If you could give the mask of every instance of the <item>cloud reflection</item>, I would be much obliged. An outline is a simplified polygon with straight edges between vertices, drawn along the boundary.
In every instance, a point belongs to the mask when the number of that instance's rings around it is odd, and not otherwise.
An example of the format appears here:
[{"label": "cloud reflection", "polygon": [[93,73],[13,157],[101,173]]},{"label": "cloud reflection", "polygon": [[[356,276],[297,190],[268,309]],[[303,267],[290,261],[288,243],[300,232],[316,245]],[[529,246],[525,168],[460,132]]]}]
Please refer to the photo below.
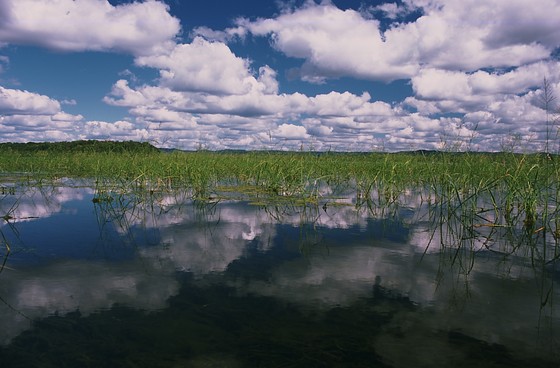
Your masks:
[{"label": "cloud reflection", "polygon": [[[440,247],[454,234],[433,231],[431,208],[425,193],[403,192],[395,203],[399,206],[377,206],[374,199],[383,197],[377,193],[372,194],[370,203],[356,206],[358,199],[355,194],[321,208],[304,208],[287,205],[265,208],[236,201],[202,205],[179,195],[162,194],[150,201],[139,200],[127,207],[116,208],[113,201],[102,205],[91,203],[93,192],[84,188],[59,187],[48,190],[49,196],[38,190],[20,198],[13,215],[20,218],[40,214],[24,229],[31,232],[51,215],[51,226],[58,226],[62,231],[69,226],[64,217],[52,216],[79,206],[91,206],[89,211],[76,211],[74,217],[104,220],[100,232],[112,230],[121,238],[132,238],[134,242],[106,245],[113,248],[126,247],[131,256],[112,259],[64,258],[34,259],[32,264],[10,264],[0,275],[0,314],[4,327],[0,332],[0,342],[5,343],[30,326],[29,319],[40,319],[56,313],[63,315],[78,309],[83,315],[120,304],[144,310],[164,309],[168,299],[181,291],[176,272],[190,272],[198,281],[208,279],[234,286],[241,295],[256,294],[269,296],[309,308],[351,305],[361,298],[375,298],[374,284],[406,297],[422,307],[425,323],[435,329],[454,327],[485,340],[502,343],[537,338],[534,328],[542,296],[534,289],[534,277],[523,258],[513,263],[500,274],[496,274],[504,260],[494,253],[461,252],[462,258],[449,259]],[[246,271],[231,272],[230,266],[238,261],[261,273],[261,277],[238,277]],[[289,257],[274,258],[271,251],[290,253]],[[472,249],[483,250],[479,240],[474,240]],[[254,254],[275,259],[267,263]],[[12,206],[8,201],[1,201],[2,209]],[[83,252],[95,253],[91,249],[82,248]],[[560,297],[555,289],[551,297]]]}]

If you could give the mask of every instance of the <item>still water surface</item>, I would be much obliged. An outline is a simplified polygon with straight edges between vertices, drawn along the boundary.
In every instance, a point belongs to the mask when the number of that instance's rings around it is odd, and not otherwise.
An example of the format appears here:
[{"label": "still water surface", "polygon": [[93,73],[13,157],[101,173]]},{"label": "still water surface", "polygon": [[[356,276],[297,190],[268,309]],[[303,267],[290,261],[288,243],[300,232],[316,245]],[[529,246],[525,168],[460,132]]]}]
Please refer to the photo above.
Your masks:
[{"label": "still water surface", "polygon": [[190,194],[178,191],[155,193],[146,196],[114,194],[101,198],[92,183],[64,179],[55,185],[19,186],[9,181],[2,185],[0,208],[3,269],[0,273],[0,361],[2,367],[467,367],[559,367],[560,292],[554,285],[560,274],[553,269],[543,274],[528,257],[508,256],[478,248],[473,252],[441,250],[438,239],[446,234],[430,228],[420,200],[412,195],[399,209],[375,211],[356,204],[355,194],[335,198],[324,205],[304,206],[281,202],[264,206],[241,199],[225,199],[201,203],[192,200]]}]

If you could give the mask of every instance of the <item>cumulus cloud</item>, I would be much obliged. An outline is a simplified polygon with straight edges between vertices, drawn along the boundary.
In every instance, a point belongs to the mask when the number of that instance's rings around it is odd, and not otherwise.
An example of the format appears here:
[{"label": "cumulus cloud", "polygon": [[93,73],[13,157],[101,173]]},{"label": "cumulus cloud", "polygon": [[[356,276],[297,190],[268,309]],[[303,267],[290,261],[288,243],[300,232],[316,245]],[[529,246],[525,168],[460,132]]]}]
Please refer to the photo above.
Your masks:
[{"label": "cumulus cloud", "polygon": [[[134,87],[124,80],[118,81],[105,99],[106,103],[127,108],[136,120],[136,125],[145,124],[147,137],[194,149],[202,141],[208,149],[239,148],[272,148],[299,149],[302,144],[311,146],[315,149],[358,150],[371,150],[390,142],[392,150],[426,148],[435,149],[441,146],[441,138],[437,133],[446,129],[453,132],[454,137],[468,137],[472,134],[466,126],[459,127],[461,119],[432,118],[418,114],[407,113],[399,105],[395,106],[379,101],[373,101],[369,93],[356,94],[333,92],[311,96],[298,93],[289,94],[271,93],[262,87],[271,86],[276,89],[275,71],[268,67],[262,67],[257,77],[253,75],[253,87],[243,94],[230,94],[174,90],[160,80],[158,85],[145,85]],[[246,74],[250,80],[252,75],[247,68]]]},{"label": "cumulus cloud", "polygon": [[490,115],[492,121],[506,121],[510,123],[509,129],[514,130],[530,121],[534,123],[542,122],[545,117],[541,100],[542,89],[544,78],[548,79],[552,94],[556,94],[559,81],[560,64],[550,61],[529,64],[504,73],[484,71],[480,70],[472,73],[434,69],[425,69],[411,80],[415,96],[406,99],[405,103],[415,107],[420,112],[427,115],[455,112],[465,113],[470,120],[476,117],[487,117],[482,121],[487,121]]},{"label": "cumulus cloud", "polygon": [[238,25],[245,28],[255,36],[270,36],[274,47],[288,56],[305,60],[301,74],[308,78],[351,76],[359,78],[389,80],[409,77],[415,73],[418,67],[415,63],[406,61],[408,43],[400,45],[387,45],[379,28],[379,21],[372,19],[365,19],[359,12],[352,10],[343,11],[330,4],[308,5],[302,8],[283,14],[274,19],[261,19],[254,21],[243,19],[238,20]]},{"label": "cumulus cloud", "polygon": [[178,44],[169,54],[140,57],[136,59],[136,64],[160,69],[161,81],[162,85],[176,90],[204,92],[227,94],[243,94],[250,90],[252,84],[256,82],[248,72],[248,62],[234,55],[225,43],[217,42],[209,42],[201,38],[195,38],[191,44]]},{"label": "cumulus cloud", "polygon": [[[492,24],[492,28],[493,32],[489,32],[484,40],[487,45],[494,47],[501,47],[511,45],[528,45],[537,42],[543,45],[549,49],[557,48],[560,41],[560,30],[557,26],[558,17],[560,16],[560,2],[553,0],[543,0],[536,4],[527,4],[527,2],[522,0],[515,0],[504,3],[499,3],[491,4],[492,6],[499,5],[498,7],[493,9],[489,16],[494,16]],[[467,6],[475,4],[474,2],[470,2]]]},{"label": "cumulus cloud", "polygon": [[23,114],[30,115],[48,115],[57,113],[60,109],[60,103],[57,101],[46,96],[30,92],[24,90],[10,89],[0,86],[0,115],[7,115]]},{"label": "cumulus cloud", "polygon": [[301,74],[303,79],[316,81],[341,76],[387,81],[413,77],[426,65],[443,69],[471,71],[483,68],[519,66],[548,58],[560,42],[560,33],[555,25],[560,15],[560,4],[553,0],[548,0],[538,6],[522,1],[507,2],[499,1],[488,1],[483,4],[475,0],[463,1],[438,1],[407,1],[401,8],[394,4],[384,4],[376,9],[393,18],[412,9],[421,9],[424,14],[415,21],[408,23],[395,23],[382,33],[378,19],[365,16],[356,10],[340,10],[328,1],[320,4],[308,3],[303,8],[293,9],[273,19],[238,20],[238,26],[257,36],[269,36],[275,48],[290,57],[304,59]]},{"label": "cumulus cloud", "polygon": [[[525,3],[520,5],[514,14],[509,12],[510,4],[500,1],[488,1],[482,4],[473,0],[467,1],[434,1],[438,7],[425,8],[425,14],[416,21],[394,29],[388,32],[387,37],[388,42],[392,41],[391,37],[409,37],[414,41],[412,46],[416,48],[419,62],[435,67],[456,70],[472,71],[481,68],[518,66],[547,58],[553,50],[548,48],[537,38],[525,43],[510,42],[498,43],[489,42],[488,37],[493,34],[501,34],[506,31],[500,27],[504,24],[513,22],[518,23],[520,19],[525,19],[530,12],[535,7],[531,4]],[[544,19],[557,18],[554,12],[550,14],[543,14]],[[556,3],[553,8],[559,8]]]},{"label": "cumulus cloud", "polygon": [[1,137],[3,141],[21,142],[36,141],[59,141],[75,139],[76,127],[76,121],[82,119],[80,115],[74,116],[69,114],[59,113],[51,115],[0,115],[0,123]]},{"label": "cumulus cloud", "polygon": [[360,96],[347,92],[342,93],[334,92],[317,95],[310,98],[310,103],[311,107],[309,111],[321,116],[375,116],[391,116],[396,113],[388,103],[378,101],[371,102],[371,97],[369,93],[365,92]]},{"label": "cumulus cloud", "polygon": [[[101,121],[89,121],[85,123],[83,130],[86,136],[98,139],[110,139],[121,140],[130,138],[136,127],[132,123],[125,121],[118,121],[114,123],[109,123]],[[142,140],[142,134],[135,136],[136,140]],[[139,134],[137,130],[135,134]]]},{"label": "cumulus cloud", "polygon": [[244,40],[247,35],[247,30],[242,27],[229,28],[223,31],[215,30],[205,26],[197,27],[191,32],[191,38],[201,37],[208,40],[224,42],[229,42],[235,40]]},{"label": "cumulus cloud", "polygon": [[437,100],[442,99],[464,99],[476,96],[495,96],[505,94],[523,94],[528,92],[536,86],[542,86],[543,78],[549,76],[553,80],[557,80],[560,73],[560,64],[556,62],[537,62],[520,67],[506,73],[489,72],[481,70],[471,73],[428,68],[424,69],[416,76],[411,79],[413,89],[417,98]]},{"label": "cumulus cloud", "polygon": [[[64,51],[114,51],[133,54],[135,66],[156,71],[160,78],[145,83],[127,69],[114,84],[103,100],[107,104],[128,109],[129,116],[115,122],[85,121],[81,115],[72,115],[62,111],[61,106],[76,105],[75,99],[58,100],[37,93],[0,87],[1,140],[88,138],[140,139],[183,148],[195,148],[201,145],[211,149],[235,148],[299,148],[303,142],[317,149],[368,150],[378,146],[393,150],[440,147],[442,141],[451,137],[466,142],[474,149],[497,148],[506,135],[516,134],[535,143],[544,137],[542,125],[545,114],[538,102],[543,78],[548,77],[554,93],[558,92],[560,65],[552,55],[560,45],[560,34],[555,25],[560,17],[560,5],[554,0],[544,0],[538,7],[521,0],[504,1],[414,0],[343,10],[330,1],[307,1],[301,6],[286,4],[271,18],[237,19],[234,27],[221,30],[199,27],[190,32],[190,42],[179,41],[180,24],[163,2],[152,0],[114,5],[102,0],[85,0],[1,1],[0,43],[36,45]],[[310,83],[325,83],[341,77],[388,82],[400,79],[408,80],[413,94],[398,103],[377,102],[368,91],[359,93],[336,89],[317,94],[283,93],[281,77],[285,72]],[[273,60],[269,66],[236,53],[231,43],[241,41],[245,47],[250,37],[268,37],[272,49],[302,62],[295,69]],[[11,60],[0,56],[0,68]]]},{"label": "cumulus cloud", "polygon": [[308,137],[305,127],[292,124],[281,124],[274,133],[274,135],[280,138],[289,139],[303,139]]},{"label": "cumulus cloud", "polygon": [[[184,91],[170,87],[165,80],[160,79],[158,85],[131,86],[126,80],[119,80],[105,100],[109,104],[128,108],[138,122],[149,122],[149,129],[160,134],[164,131],[174,130],[174,136],[169,138],[176,143],[179,136],[190,141],[189,147],[193,147],[193,140],[204,139],[209,148],[238,147],[242,141],[246,147],[271,148],[296,148],[312,140],[314,149],[327,149],[334,144],[344,150],[371,148],[371,139],[376,132],[391,134],[406,128],[407,124],[396,124],[394,120],[403,115],[399,108],[383,102],[373,101],[368,93],[358,94],[333,92],[309,97],[299,93],[287,94],[278,92],[278,84],[275,71],[267,66],[259,68],[258,74],[251,72],[246,64],[242,75],[251,87],[239,94],[225,94],[221,91],[212,92]],[[347,138],[364,146],[348,145]],[[320,140],[326,137],[330,141],[326,144]],[[304,118],[314,115],[318,118]]]},{"label": "cumulus cloud", "polygon": [[162,2],[153,0],[123,4],[114,6],[105,0],[46,0],[42,1],[28,0],[2,0],[2,16],[0,20],[0,42],[18,44],[36,45],[64,51],[116,51],[142,55],[162,50],[172,45],[175,37],[180,30],[179,20],[169,14],[169,7]]},{"label": "cumulus cloud", "polygon": [[84,122],[84,116],[67,113],[61,109],[61,104],[76,104],[73,100],[60,102],[47,96],[23,90],[5,88],[0,86],[0,140],[5,141],[19,142],[40,141],[68,141],[80,139],[90,139],[94,138],[120,140],[142,140],[148,136],[145,125],[138,125],[125,121],[110,122],[90,121]]}]

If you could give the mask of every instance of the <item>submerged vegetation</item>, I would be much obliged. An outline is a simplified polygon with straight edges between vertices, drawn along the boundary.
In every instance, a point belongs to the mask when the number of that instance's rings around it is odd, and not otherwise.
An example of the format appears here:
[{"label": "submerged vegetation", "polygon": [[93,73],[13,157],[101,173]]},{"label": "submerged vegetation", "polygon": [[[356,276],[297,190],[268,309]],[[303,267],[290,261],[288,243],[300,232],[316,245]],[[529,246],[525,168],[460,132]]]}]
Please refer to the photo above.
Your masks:
[{"label": "submerged vegetation", "polygon": [[[69,179],[79,185],[93,185],[93,202],[100,228],[109,222],[128,233],[129,218],[142,218],[141,211],[157,214],[187,201],[196,203],[202,212],[210,212],[219,201],[240,200],[262,208],[277,219],[294,209],[301,216],[300,249],[304,254],[323,240],[314,232],[317,219],[325,212],[328,216],[344,206],[351,212],[368,211],[371,218],[388,219],[387,223],[422,227],[426,232],[424,257],[435,250],[440,266],[437,277],[443,279],[447,272],[452,282],[466,285],[476,258],[484,256],[513,261],[503,263],[504,269],[512,268],[513,262],[522,262],[534,269],[543,321],[549,316],[557,317],[554,284],[560,274],[560,214],[558,204],[560,200],[560,157],[548,153],[538,154],[418,151],[401,153],[267,152],[161,151],[147,144],[85,141],[56,144],[0,144],[0,172],[6,175],[0,186],[0,198],[17,203],[17,198],[25,187],[52,187],[68,185]],[[1,273],[10,252],[10,245],[0,230],[0,248],[5,248],[0,264]],[[10,224],[13,219],[11,210],[0,214],[0,221]],[[304,347],[297,345],[294,351],[304,357]],[[355,338],[357,347],[364,343]]]},{"label": "submerged vegetation", "polygon": [[201,200],[241,194],[245,196],[269,196],[279,198],[297,198],[318,201],[327,194],[335,196],[339,191],[355,190],[357,204],[370,205],[386,205],[398,202],[399,196],[410,190],[422,190],[428,198],[448,207],[453,203],[464,212],[466,203],[476,206],[476,200],[485,194],[494,205],[502,207],[498,212],[509,219],[521,216],[527,228],[538,230],[542,220],[551,221],[549,210],[554,207],[558,198],[557,182],[560,175],[560,165],[556,156],[536,154],[494,153],[458,153],[427,151],[400,153],[267,152],[212,152],[208,151],[186,152],[179,151],[163,152],[146,143],[81,141],[57,143],[0,144],[0,172],[11,174],[18,173],[19,180],[35,182],[65,177],[94,179],[99,185],[110,183],[124,189],[158,191],[179,188],[192,191],[193,197]]},{"label": "submerged vegetation", "polygon": [[[95,203],[108,202],[133,192],[139,202],[151,196],[176,190],[187,192],[192,199],[203,202],[215,202],[225,199],[242,199],[261,205],[284,203],[321,208],[348,204],[336,200],[340,193],[354,192],[353,206],[366,210],[398,213],[398,208],[407,206],[405,198],[414,192],[427,209],[428,222],[432,223],[432,241],[438,239],[444,249],[453,249],[449,256],[454,262],[460,258],[457,249],[470,251],[484,249],[503,254],[512,254],[522,249],[542,266],[556,269],[556,261],[560,256],[560,214],[558,209],[560,169],[558,157],[550,154],[484,153],[461,153],[425,151],[401,153],[262,152],[161,151],[146,143],[81,141],[77,142],[34,144],[0,144],[0,172],[18,175],[18,181],[32,183],[51,182],[63,177],[92,179],[95,184]],[[467,274],[470,267],[468,261],[462,266]]]},{"label": "submerged vegetation", "polygon": [[52,178],[61,177],[102,178],[118,180],[127,179],[162,181],[185,187],[191,184],[204,184],[209,191],[221,185],[251,185],[272,191],[304,192],[321,184],[356,185],[362,191],[378,185],[398,187],[402,185],[434,185],[434,181],[453,182],[458,186],[464,186],[478,180],[487,181],[500,180],[509,181],[517,179],[529,181],[553,179],[559,166],[553,156],[533,154],[493,153],[458,153],[426,151],[399,153],[361,153],[253,151],[249,152],[225,151],[215,152],[207,151],[185,152],[181,151],[163,152],[146,143],[80,141],[56,143],[0,143],[0,171],[7,173],[20,172],[32,177]]}]

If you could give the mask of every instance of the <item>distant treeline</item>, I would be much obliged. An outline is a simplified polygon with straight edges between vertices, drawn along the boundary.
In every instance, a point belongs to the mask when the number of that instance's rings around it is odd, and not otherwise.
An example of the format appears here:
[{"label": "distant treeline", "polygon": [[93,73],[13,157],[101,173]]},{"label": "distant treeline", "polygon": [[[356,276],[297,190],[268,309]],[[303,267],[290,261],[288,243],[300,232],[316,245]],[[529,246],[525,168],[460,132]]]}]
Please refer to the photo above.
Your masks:
[{"label": "distant treeline", "polygon": [[0,150],[3,151],[28,152],[28,153],[45,151],[52,152],[108,152],[121,153],[125,152],[138,153],[146,153],[159,152],[158,148],[146,142],[124,141],[110,141],[88,140],[79,140],[81,141],[59,142],[51,142],[7,143],[0,143]]}]

